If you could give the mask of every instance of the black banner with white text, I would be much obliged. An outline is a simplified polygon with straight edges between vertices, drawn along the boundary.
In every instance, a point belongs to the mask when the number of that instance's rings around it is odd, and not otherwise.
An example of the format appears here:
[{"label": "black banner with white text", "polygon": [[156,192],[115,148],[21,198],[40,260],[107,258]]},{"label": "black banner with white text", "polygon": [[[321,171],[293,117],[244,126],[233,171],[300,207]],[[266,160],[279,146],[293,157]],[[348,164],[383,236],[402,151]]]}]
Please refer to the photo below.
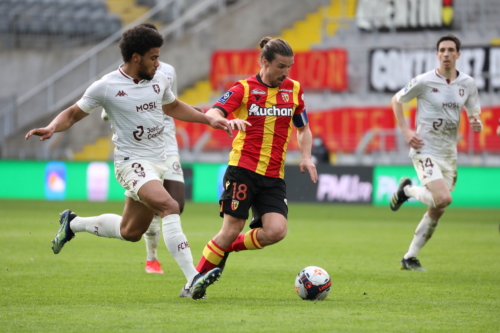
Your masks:
[{"label": "black banner with white text", "polygon": [[[440,66],[437,59],[435,50],[404,50],[393,48],[391,49],[372,49],[370,52],[370,69],[369,78],[370,90],[376,92],[396,92],[403,88],[414,77],[436,68]],[[460,57],[457,61],[457,70],[466,73],[474,78],[479,91],[496,91],[500,90],[500,47],[466,47],[460,49]]]}]

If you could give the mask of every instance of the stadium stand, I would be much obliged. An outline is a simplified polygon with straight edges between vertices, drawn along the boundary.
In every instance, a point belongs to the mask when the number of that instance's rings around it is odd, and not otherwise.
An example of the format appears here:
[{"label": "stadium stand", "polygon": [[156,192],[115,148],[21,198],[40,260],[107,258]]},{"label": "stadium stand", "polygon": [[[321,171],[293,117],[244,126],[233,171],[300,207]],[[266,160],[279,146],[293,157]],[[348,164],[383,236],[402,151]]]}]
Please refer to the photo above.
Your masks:
[{"label": "stadium stand", "polygon": [[0,5],[1,20],[0,29],[3,47],[44,47],[49,40],[52,47],[58,43],[65,45],[70,42],[73,44],[85,42],[94,42],[107,37],[121,28],[121,22],[117,15],[109,12],[105,3],[101,0],[1,0]]},{"label": "stadium stand", "polygon": [[[228,32],[235,26],[221,21],[230,19],[222,14],[210,16],[215,7],[192,15],[183,22],[183,29],[191,27],[192,33],[185,35],[178,44],[168,25],[163,26],[168,32],[165,61],[173,64],[179,73],[180,100],[207,108],[220,96],[226,84],[239,79],[242,74],[229,73],[220,86],[207,78],[211,70],[207,55],[229,50],[252,51],[261,36],[281,31],[279,36],[290,42],[296,52],[330,52],[337,49],[345,54],[345,58],[335,58],[334,62],[344,67],[345,76],[342,90],[324,86],[306,89],[306,99],[313,133],[321,138],[330,152],[332,162],[339,164],[396,164],[408,162],[406,145],[396,128],[389,102],[396,89],[404,86],[409,79],[433,66],[435,40],[447,33],[457,34],[463,41],[462,64],[458,68],[473,76],[481,84],[480,97],[484,110],[484,119],[491,123],[500,113],[499,81],[494,58],[499,46],[500,25],[495,21],[500,9],[495,0],[420,1],[418,9],[405,8],[404,15],[396,16],[396,8],[383,8],[394,3],[380,0],[318,0],[318,5],[280,27],[271,27],[265,33],[246,30],[245,36],[238,35],[239,42]],[[224,161],[231,141],[200,126],[181,124],[177,125],[182,160]],[[459,163],[494,165],[500,163],[498,140],[494,140],[489,127],[478,137],[472,136],[463,125],[460,129]],[[87,146],[71,143],[75,159],[106,159],[112,156],[112,147],[103,143],[108,139],[109,130],[102,131],[92,128],[93,134],[87,136]],[[174,8],[171,2],[167,8],[151,16],[152,20],[171,20],[175,15],[187,12],[185,8]],[[248,10],[255,2],[241,0],[231,13],[236,16],[239,10]],[[298,148],[293,134],[287,161],[294,162],[294,150]],[[415,114],[415,102],[405,106],[405,112],[411,122]],[[373,59],[375,52],[394,69],[384,67]],[[137,0],[136,5],[154,7],[155,0]],[[327,77],[336,77],[338,72],[326,72]],[[425,16],[438,7],[438,15]],[[312,76],[325,75],[326,67]],[[405,63],[406,56],[412,56],[410,65]],[[216,32],[211,30],[217,23],[221,24]],[[274,23],[272,19],[266,19],[269,26]],[[241,19],[234,24],[241,26]],[[431,20],[439,20],[438,24]],[[383,58],[390,54],[391,58]]]},{"label": "stadium stand", "polygon": [[[295,51],[306,51],[310,49],[312,45],[321,42],[322,26],[326,17],[352,18],[354,16],[355,0],[347,0],[347,8],[344,9],[341,2],[337,1],[330,1],[329,5],[320,7],[317,11],[306,15],[305,19],[295,22],[292,27],[283,30],[279,37],[287,40]],[[206,79],[195,83],[194,87],[185,89],[179,97],[179,99],[191,105],[203,105],[207,108],[222,91],[212,89],[210,82]],[[102,144],[103,138],[99,138],[94,142],[84,146],[81,152],[75,154],[75,160],[91,160],[96,158],[96,156],[108,156],[112,153],[112,149],[107,145]],[[193,148],[196,143],[201,143],[200,139],[205,141],[209,148],[212,147],[229,149],[231,142],[222,135],[214,134],[217,135],[219,140],[210,143],[212,132],[208,131],[205,136],[198,136],[188,141],[194,146],[186,146],[183,139],[179,139],[180,147],[189,149]],[[186,131],[186,125],[192,130],[193,127],[201,127],[196,124],[192,126],[185,123],[178,123],[178,131]],[[337,25],[328,24],[327,30],[330,35],[334,35],[337,27]],[[200,130],[194,130],[196,133]],[[201,147],[207,147],[205,144]]]}]

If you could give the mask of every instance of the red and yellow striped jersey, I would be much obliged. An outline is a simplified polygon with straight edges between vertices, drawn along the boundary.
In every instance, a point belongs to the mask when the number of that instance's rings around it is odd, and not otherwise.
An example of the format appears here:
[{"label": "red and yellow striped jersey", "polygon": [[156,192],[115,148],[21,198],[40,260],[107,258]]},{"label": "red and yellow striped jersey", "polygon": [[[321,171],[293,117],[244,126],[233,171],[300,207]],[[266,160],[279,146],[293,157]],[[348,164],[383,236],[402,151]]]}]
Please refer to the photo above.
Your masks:
[{"label": "red and yellow striped jersey", "polygon": [[242,167],[262,175],[275,178],[284,178],[284,165],[287,147],[292,129],[292,117],[301,113],[305,110],[305,104],[303,98],[303,92],[299,82],[287,78],[279,87],[273,88],[263,83],[258,73],[244,80],[240,80],[222,96],[214,106],[224,112],[226,116],[231,113],[237,118],[248,121],[253,126],[247,126],[245,131],[239,131],[232,144],[232,150],[229,157],[229,165]]}]

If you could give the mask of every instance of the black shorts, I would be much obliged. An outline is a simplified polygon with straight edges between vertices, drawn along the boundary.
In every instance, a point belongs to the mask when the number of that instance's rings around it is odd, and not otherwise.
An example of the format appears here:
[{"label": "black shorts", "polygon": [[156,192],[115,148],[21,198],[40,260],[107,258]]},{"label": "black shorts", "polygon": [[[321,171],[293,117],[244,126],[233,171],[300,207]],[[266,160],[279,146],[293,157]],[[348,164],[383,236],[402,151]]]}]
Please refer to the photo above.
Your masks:
[{"label": "black shorts", "polygon": [[220,207],[220,216],[222,217],[227,214],[237,218],[248,219],[249,215],[249,209],[252,208],[252,220],[250,224],[250,228],[255,228],[262,227],[262,223],[261,218],[264,214],[272,212],[278,213],[287,218],[288,210],[286,196],[286,185],[284,180],[280,178],[274,178],[261,175],[241,167],[232,166],[228,166],[223,181],[223,185],[225,189],[221,196],[219,201]]}]

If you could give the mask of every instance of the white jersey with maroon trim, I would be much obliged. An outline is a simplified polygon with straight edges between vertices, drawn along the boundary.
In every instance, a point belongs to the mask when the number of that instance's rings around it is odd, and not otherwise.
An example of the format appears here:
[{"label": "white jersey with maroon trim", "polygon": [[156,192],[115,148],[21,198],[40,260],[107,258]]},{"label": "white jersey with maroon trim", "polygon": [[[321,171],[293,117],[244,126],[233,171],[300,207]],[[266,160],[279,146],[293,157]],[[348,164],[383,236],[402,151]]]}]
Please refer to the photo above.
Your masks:
[{"label": "white jersey with maroon trim", "polygon": [[[164,115],[164,122],[165,126],[164,135],[165,141],[166,141],[165,154],[168,155],[178,154],[178,146],[176,138],[176,130],[174,121],[172,117]],[[176,97],[177,95],[177,82],[176,73],[174,67],[164,62],[160,62],[160,66],[158,67],[157,71],[161,72],[166,75],[171,85],[171,90]]]},{"label": "white jersey with maroon trim", "polygon": [[465,73],[457,72],[457,78],[450,82],[444,77],[439,74],[437,70],[433,70],[413,78],[406,87],[402,89],[396,94],[396,98],[399,103],[406,103],[417,97],[416,133],[423,141],[423,147],[417,150],[410,148],[410,157],[419,154],[426,154],[445,159],[456,159],[457,151],[457,136],[461,112],[464,106],[468,116],[477,116],[481,112],[477,88],[474,79]]},{"label": "white jersey with maroon trim", "polygon": [[131,78],[121,68],[104,76],[89,87],[77,104],[83,111],[90,114],[96,108],[101,106],[107,111],[113,134],[112,140],[116,147],[114,153],[116,165],[135,160],[144,160],[161,163],[166,162],[165,151],[165,141],[163,136],[164,128],[162,105],[171,103],[176,99],[170,88],[170,82],[163,73],[158,72],[151,81],[146,80],[138,81]]}]

